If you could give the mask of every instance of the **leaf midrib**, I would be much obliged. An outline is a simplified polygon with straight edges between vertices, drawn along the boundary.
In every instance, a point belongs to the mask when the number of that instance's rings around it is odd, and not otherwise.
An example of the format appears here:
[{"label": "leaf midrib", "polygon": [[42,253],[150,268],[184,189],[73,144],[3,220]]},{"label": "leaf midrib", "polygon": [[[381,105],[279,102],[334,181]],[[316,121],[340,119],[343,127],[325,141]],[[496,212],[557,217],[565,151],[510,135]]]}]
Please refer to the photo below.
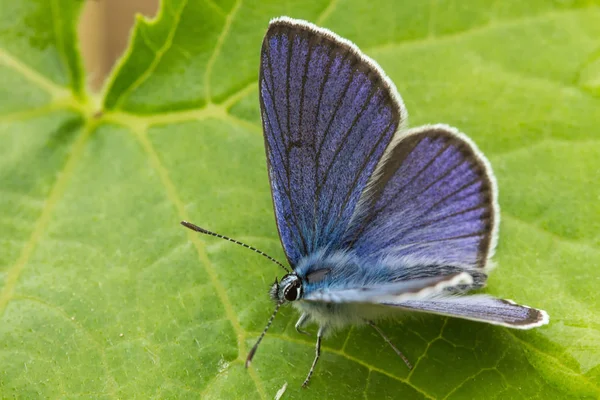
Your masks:
[{"label": "leaf midrib", "polygon": [[63,194],[78,162],[82,156],[87,142],[94,128],[87,124],[71,146],[69,154],[50,191],[47,199],[40,215],[35,223],[29,239],[23,248],[17,260],[11,267],[7,269],[5,283],[0,292],[0,320],[3,316],[6,308],[13,295],[16,284],[24,268],[34,251],[43,233],[46,229],[50,221],[52,214],[56,205]]}]

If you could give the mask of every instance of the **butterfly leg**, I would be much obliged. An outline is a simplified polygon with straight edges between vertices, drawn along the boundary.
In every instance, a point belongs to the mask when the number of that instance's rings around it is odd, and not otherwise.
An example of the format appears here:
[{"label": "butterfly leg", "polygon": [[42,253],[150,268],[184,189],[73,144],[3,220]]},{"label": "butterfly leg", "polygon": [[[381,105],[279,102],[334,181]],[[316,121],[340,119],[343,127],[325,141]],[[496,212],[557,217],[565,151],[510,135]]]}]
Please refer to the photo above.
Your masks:
[{"label": "butterfly leg", "polygon": [[383,332],[380,328],[375,325],[373,321],[367,321],[367,323],[375,329],[379,334],[388,344],[400,358],[404,361],[407,366],[409,370],[412,369],[412,365],[399,349],[398,350],[395,346]]},{"label": "butterfly leg", "polygon": [[304,382],[303,381],[302,387],[307,387],[308,384],[313,373],[315,367],[320,356],[321,348],[321,344],[322,338],[326,329],[326,327],[324,326],[320,326],[318,332],[317,336],[316,349],[316,354],[308,374]]},{"label": "butterfly leg", "polygon": [[305,325],[309,318],[309,315],[305,313],[303,313],[298,320],[295,325],[295,328],[297,332],[302,334],[309,335],[311,334],[301,329]]}]

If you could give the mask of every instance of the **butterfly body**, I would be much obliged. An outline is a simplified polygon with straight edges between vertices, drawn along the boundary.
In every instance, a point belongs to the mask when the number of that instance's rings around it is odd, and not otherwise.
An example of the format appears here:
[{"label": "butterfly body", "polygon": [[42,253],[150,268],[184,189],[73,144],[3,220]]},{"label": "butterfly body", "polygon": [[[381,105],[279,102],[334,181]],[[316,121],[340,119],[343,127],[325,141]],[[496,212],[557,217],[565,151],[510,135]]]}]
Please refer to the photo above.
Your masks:
[{"label": "butterfly body", "polygon": [[392,310],[388,307],[379,305],[355,303],[356,304],[349,303],[345,304],[325,303],[304,301],[300,300],[293,305],[301,314],[306,316],[306,321],[303,321],[298,327],[300,330],[306,323],[315,323],[328,335],[338,330],[351,326],[358,326],[367,324],[370,321],[377,321],[388,318],[397,318],[401,315],[396,311]]},{"label": "butterfly body", "polygon": [[[373,300],[379,297],[381,303],[385,298],[400,299],[399,292],[411,290],[404,282],[415,282],[410,298],[429,295],[425,292],[417,294],[422,288],[421,283],[435,281],[436,277],[427,275],[427,268],[411,266],[389,260],[385,262],[375,262],[371,260],[362,260],[351,251],[342,250],[331,252],[321,250],[301,259],[293,274],[287,275],[280,283],[276,282],[271,289],[271,296],[274,301],[291,301],[294,307],[299,310],[305,319],[304,323],[315,322],[328,333],[349,325],[359,325],[386,317],[398,315],[398,311],[377,303]],[[462,291],[470,289],[474,281],[468,274],[460,274],[460,269],[448,266],[443,276],[458,276],[464,281]],[[447,290],[455,289],[457,285],[453,284]],[[368,298],[373,299],[369,303],[364,301]],[[436,275],[441,270],[437,268]]]},{"label": "butterfly body", "polygon": [[307,322],[313,322],[326,329],[327,334],[350,325],[361,325],[370,320],[376,320],[391,315],[392,311],[388,308],[373,304],[355,303],[338,303],[309,300],[317,294],[327,293],[332,290],[341,290],[362,287],[376,287],[396,280],[399,276],[398,272],[382,264],[367,264],[361,263],[360,259],[350,252],[338,251],[328,254],[324,251],[318,251],[308,257],[301,259],[295,272],[302,282],[302,297],[291,304],[308,318]]}]

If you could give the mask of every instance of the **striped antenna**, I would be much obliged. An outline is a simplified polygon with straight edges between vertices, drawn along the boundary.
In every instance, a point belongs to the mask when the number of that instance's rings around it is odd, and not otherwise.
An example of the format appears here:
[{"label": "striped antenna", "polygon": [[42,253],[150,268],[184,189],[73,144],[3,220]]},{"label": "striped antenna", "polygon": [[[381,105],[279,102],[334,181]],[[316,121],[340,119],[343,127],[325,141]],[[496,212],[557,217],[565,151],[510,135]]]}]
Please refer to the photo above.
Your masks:
[{"label": "striped antenna", "polygon": [[268,322],[255,344],[251,349],[248,354],[247,358],[245,362],[245,367],[248,368],[256,352],[258,347],[262,340],[272,323],[277,313],[283,302],[277,302],[275,309],[268,321]]},{"label": "striped antenna", "polygon": [[288,274],[292,272],[285,266],[280,262],[275,259],[262,251],[255,248],[239,241],[217,233],[204,229],[198,226],[186,221],[181,221],[182,225],[192,230],[208,235],[223,239],[239,245],[249,249],[263,256],[281,267],[282,267]]}]

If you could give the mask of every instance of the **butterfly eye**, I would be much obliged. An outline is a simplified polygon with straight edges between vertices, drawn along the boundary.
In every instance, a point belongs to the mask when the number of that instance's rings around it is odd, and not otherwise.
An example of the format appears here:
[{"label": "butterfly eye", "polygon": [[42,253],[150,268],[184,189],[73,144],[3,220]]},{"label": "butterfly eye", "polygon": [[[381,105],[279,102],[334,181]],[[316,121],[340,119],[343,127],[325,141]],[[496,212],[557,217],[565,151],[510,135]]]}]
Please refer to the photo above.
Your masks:
[{"label": "butterfly eye", "polygon": [[288,285],[285,289],[284,292],[284,296],[287,301],[294,301],[300,298],[302,289],[300,280],[296,280]]}]

